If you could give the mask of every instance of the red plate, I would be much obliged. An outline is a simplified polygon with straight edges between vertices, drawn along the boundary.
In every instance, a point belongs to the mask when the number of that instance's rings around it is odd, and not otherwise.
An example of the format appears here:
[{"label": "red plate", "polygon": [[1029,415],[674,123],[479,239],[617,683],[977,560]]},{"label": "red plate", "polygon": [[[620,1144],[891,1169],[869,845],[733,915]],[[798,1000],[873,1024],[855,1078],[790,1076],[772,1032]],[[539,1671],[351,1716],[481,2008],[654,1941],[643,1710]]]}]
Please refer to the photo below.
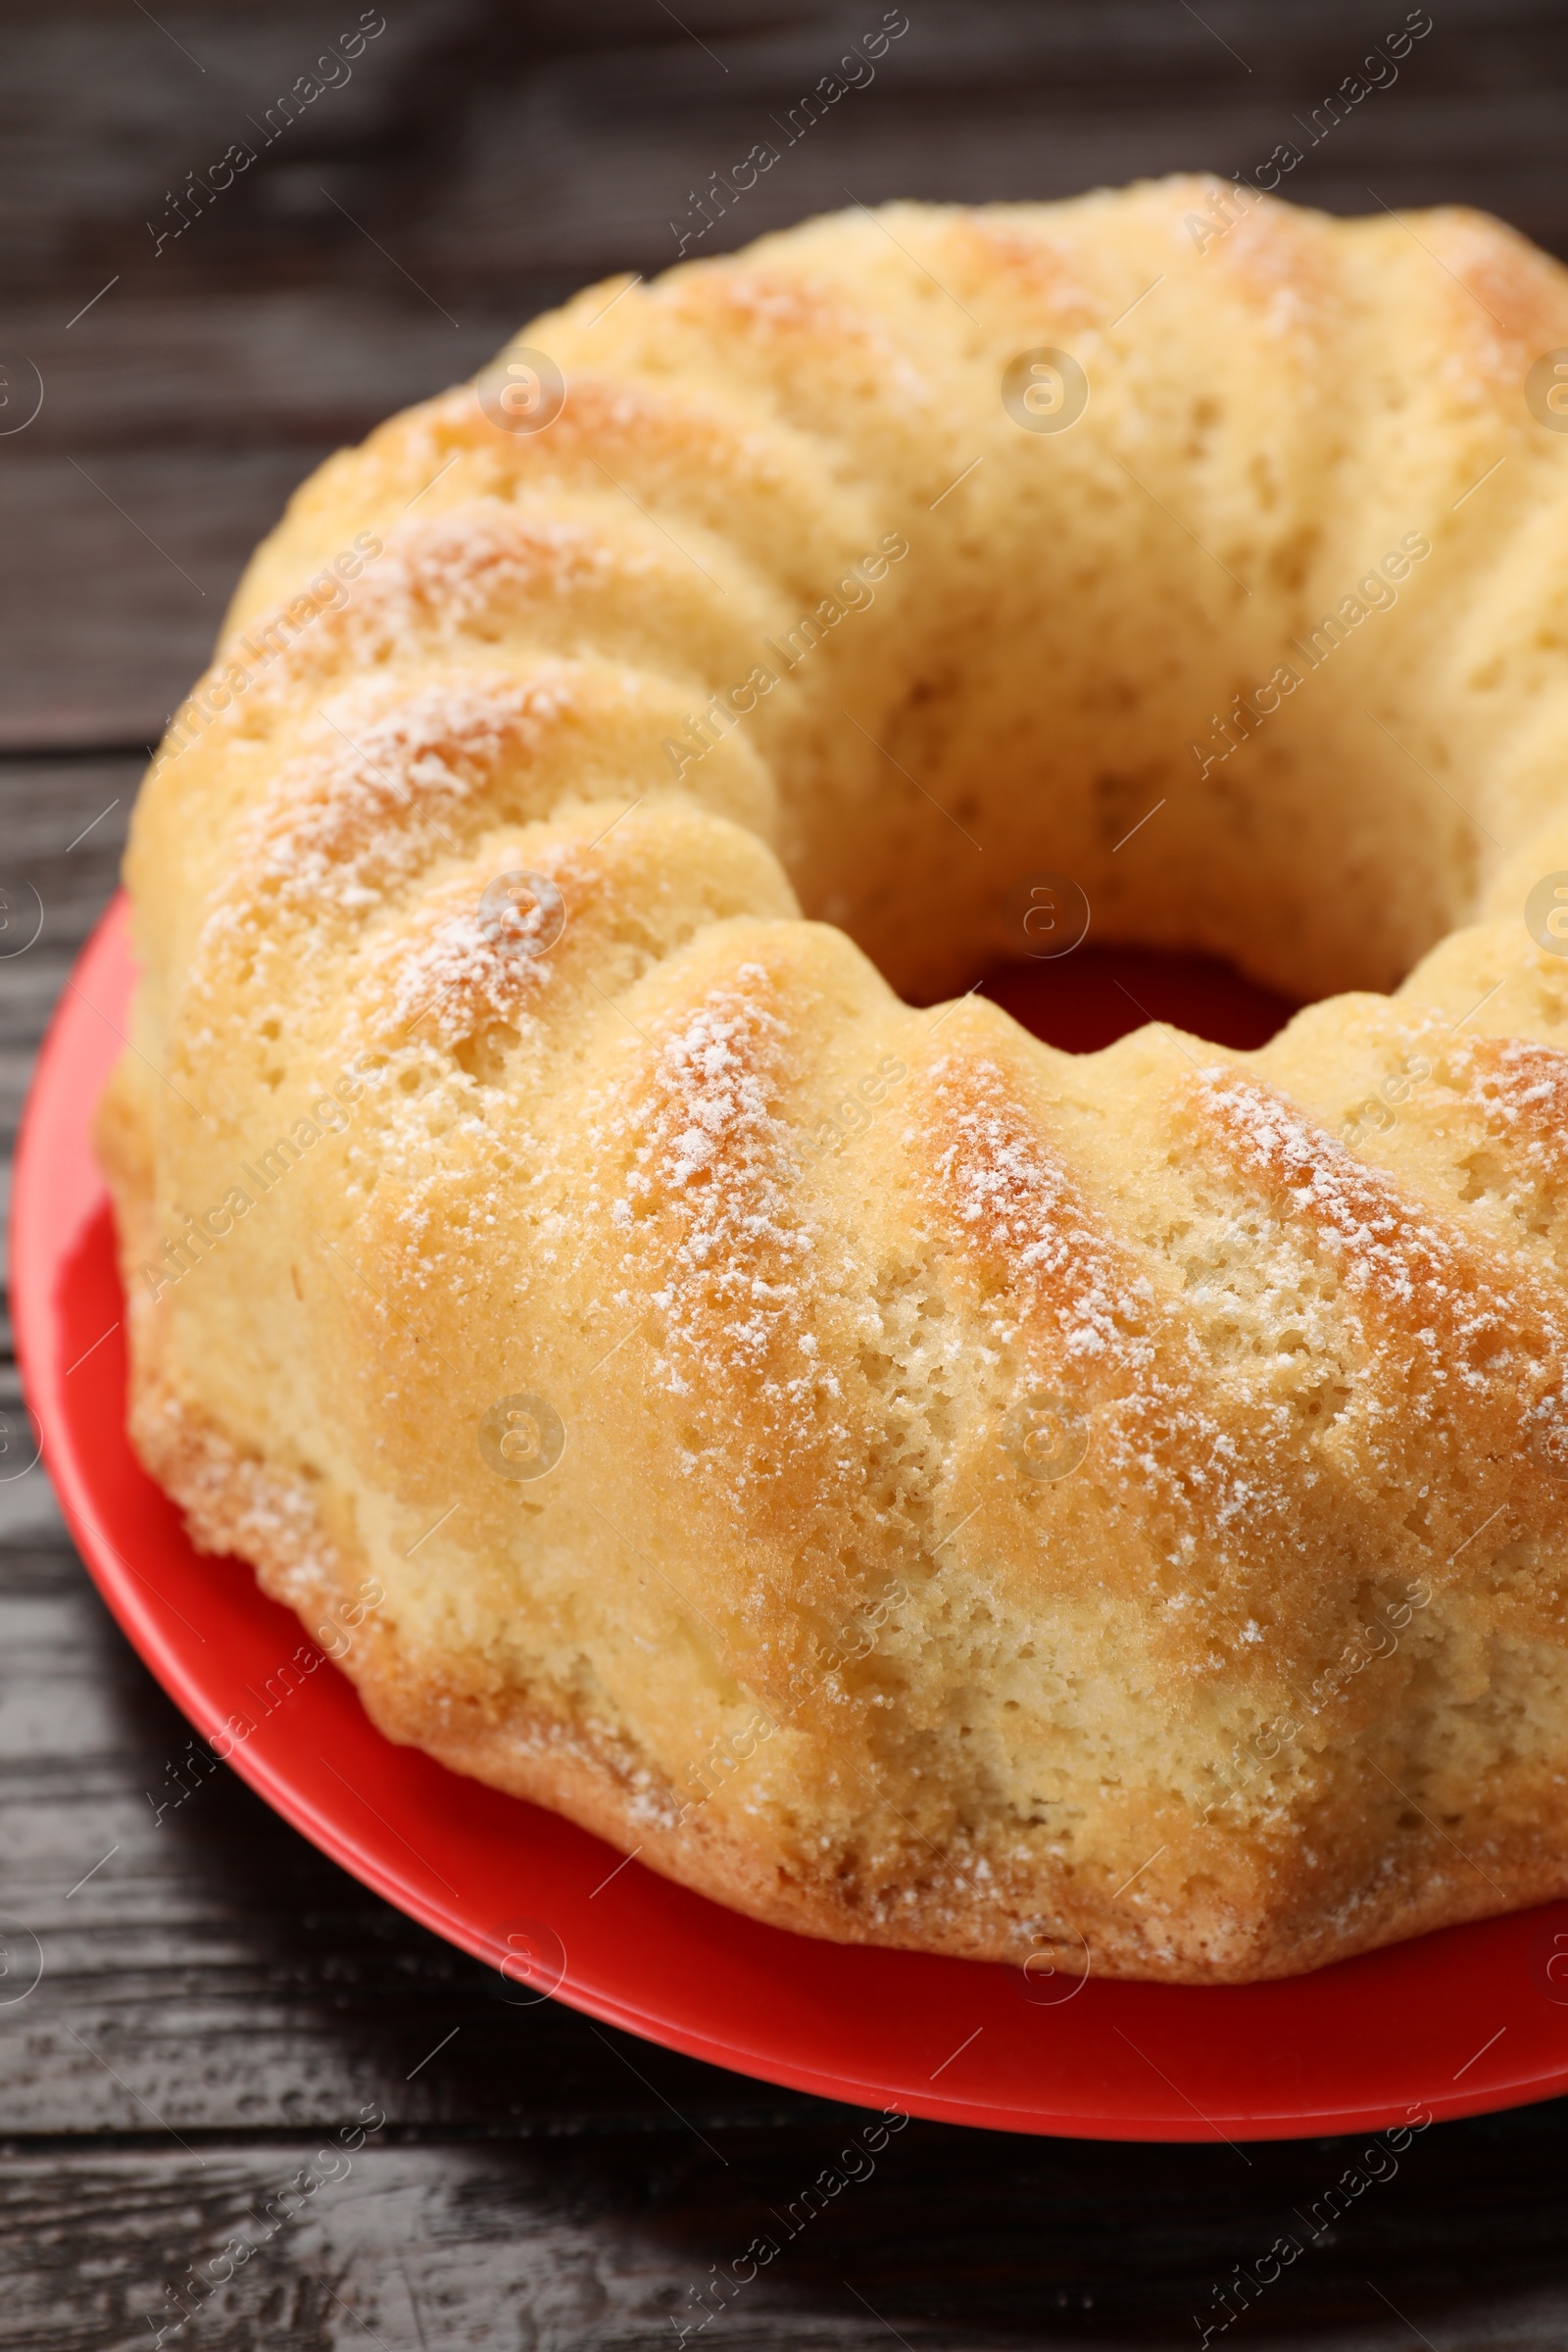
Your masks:
[{"label": "red plate", "polygon": [[523,2001],[550,1991],[593,2016],[700,2058],[816,2094],[977,2126],[1135,2140],[1268,2137],[1346,2132],[1499,2108],[1568,2089],[1568,1904],[1446,1932],[1285,1983],[1215,1990],[1054,1979],[1032,1984],[1010,1968],[819,1942],[761,1926],[670,1884],[564,1820],[462,1778],[372,1729],[349,1682],[324,1660],[290,1690],[278,1672],[302,1647],[296,1620],[259,1593],[248,1566],[197,1556],[173,1509],[136,1465],[123,1435],[124,1359],[109,1203],[88,1145],[91,1110],[120,1044],[131,974],[124,907],[114,906],[83,954],[41,1053],[19,1148],[12,1255],[17,1337],[48,1467],[84,1560],[130,1641],[199,1732],[211,1738],[237,1712],[257,1724],[229,1761],[278,1812],[368,1886],[507,1976]]}]

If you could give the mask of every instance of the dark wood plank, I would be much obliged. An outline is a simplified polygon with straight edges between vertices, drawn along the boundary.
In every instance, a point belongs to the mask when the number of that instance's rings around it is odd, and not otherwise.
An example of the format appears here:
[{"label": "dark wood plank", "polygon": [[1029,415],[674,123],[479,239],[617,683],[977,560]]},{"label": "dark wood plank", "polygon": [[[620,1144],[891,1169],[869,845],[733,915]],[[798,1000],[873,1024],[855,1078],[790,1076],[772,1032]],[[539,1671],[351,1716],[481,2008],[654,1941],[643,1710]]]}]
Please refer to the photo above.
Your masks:
[{"label": "dark wood plank", "polygon": [[179,699],[207,663],[226,604],[250,549],[277,517],[290,491],[325,449],[104,451],[87,450],[75,466],[66,455],[7,456],[2,462],[13,523],[11,607],[5,617],[3,748],[37,749],[156,743]]},{"label": "dark wood plank", "polygon": [[[177,284],[297,283],[303,270],[390,293],[393,266],[330,201],[335,195],[417,281],[461,318],[465,288],[515,289],[518,273],[658,266],[673,252],[666,224],[693,186],[742,154],[882,16],[879,7],[794,11],[727,0],[672,16],[641,0],[617,0],[587,23],[558,0],[521,18],[496,0],[404,5],[355,62],[352,76],[266,145],[267,108],[305,67],[338,20],[301,1],[238,16],[215,0],[163,13],[162,21],[78,3],[36,18],[5,12],[14,63],[0,110],[12,163],[0,192],[15,285],[61,299],[64,318],[117,269],[128,299]],[[1156,0],[1117,0],[1093,10],[1038,9],[1021,0],[963,6],[925,5],[864,84],[785,155],[733,224],[741,237],[843,199],[845,168],[870,179],[860,193],[973,198],[1072,193],[1084,185],[1180,167],[1245,171],[1270,153],[1403,17],[1354,0],[1219,0],[1200,15]],[[1366,166],[1396,172],[1389,201],[1523,199],[1532,231],[1556,245],[1567,220],[1549,94],[1565,77],[1565,28],[1550,0],[1450,0],[1390,86],[1376,92],[1299,167],[1299,185],[1364,206]],[[258,149],[256,164],[202,203],[185,233],[156,252],[147,224],[178,220],[164,198],[243,137]]]},{"label": "dark wood plank", "polygon": [[[599,2352],[678,2339],[709,2317],[715,2343],[866,2352],[894,2336],[933,2352],[1024,2343],[1113,2346],[1197,2343],[1221,2286],[1291,2235],[1305,2251],[1251,2294],[1236,2328],[1251,2343],[1511,2348],[1539,2352],[1563,2340],[1562,2203],[1519,2213],[1500,2196],[1486,2133],[1475,2128],[1363,2194],[1317,2243],[1301,2215],[1347,2176],[1361,2151],[1342,2146],[1257,2152],[1255,2179],[1235,2194],[1218,2153],[1087,2151],[1024,2142],[1005,2176],[961,2134],[914,2125],[872,2156],[855,2118],[824,2132],[788,2126],[759,2139],[721,2132],[709,2153],[667,2133],[613,2131],[566,2139],[411,2140],[377,2123],[374,2097],[353,2101],[312,2132],[238,2144],[157,2134],[101,2148],[6,2148],[0,2176],[0,2234],[25,2251],[0,2316],[0,2341],[23,2352],[92,2352],[155,2340],[150,2322],[194,2313],[173,2342],[197,2347],[339,2346],[373,2338],[391,2351],[490,2344]],[[1560,2158],[1560,2138],[1539,2135],[1532,2152],[1541,2165]],[[1447,2228],[1439,2246],[1419,2225],[1437,2208]],[[292,2219],[274,2201],[292,2185]]]},{"label": "dark wood plank", "polygon": [[69,453],[189,450],[229,454],[254,448],[297,449],[304,466],[316,452],[361,436],[379,418],[473,372],[520,322],[526,288],[505,305],[467,305],[457,328],[428,306],[299,287],[255,292],[108,299],[68,330],[59,304],[32,299],[10,309],[6,332],[35,363],[43,378],[44,402],[18,445],[19,456],[60,458]]},{"label": "dark wood plank", "polygon": [[142,761],[122,759],[0,761],[0,1544],[63,1538],[64,1528],[41,1466],[25,1464],[21,1386],[11,1354],[10,1313],[4,1302],[9,1233],[12,1143],[39,1038],[81,944],[113,890]]},{"label": "dark wood plank", "polygon": [[11,1355],[10,1314],[2,1299],[9,1233],[11,1147],[39,1038],[79,948],[114,888],[129,811],[143,762],[124,759],[10,762],[0,760],[0,1543],[62,1535],[62,1525],[41,1467],[18,1470],[24,1426],[20,1384]]},{"label": "dark wood plank", "polygon": [[94,760],[0,760],[0,1157],[6,1164],[36,1045],[76,955],[115,888],[130,811],[145,760],[135,756]]}]

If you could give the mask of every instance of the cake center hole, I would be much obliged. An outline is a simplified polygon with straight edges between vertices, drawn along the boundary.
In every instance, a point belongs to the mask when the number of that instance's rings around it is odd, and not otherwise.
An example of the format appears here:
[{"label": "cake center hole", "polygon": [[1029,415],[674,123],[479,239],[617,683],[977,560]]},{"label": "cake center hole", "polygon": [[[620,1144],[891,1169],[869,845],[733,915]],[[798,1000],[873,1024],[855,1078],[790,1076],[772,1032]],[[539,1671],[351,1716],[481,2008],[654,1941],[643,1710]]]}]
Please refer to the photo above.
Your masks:
[{"label": "cake center hole", "polygon": [[980,992],[1037,1038],[1059,1050],[1080,1054],[1099,1051],[1151,1020],[1161,1021],[1228,1049],[1250,1051],[1265,1045],[1298,1009],[1298,1004],[1216,958],[1097,944],[1087,939],[1069,953],[1051,960],[1001,963],[988,970]]}]

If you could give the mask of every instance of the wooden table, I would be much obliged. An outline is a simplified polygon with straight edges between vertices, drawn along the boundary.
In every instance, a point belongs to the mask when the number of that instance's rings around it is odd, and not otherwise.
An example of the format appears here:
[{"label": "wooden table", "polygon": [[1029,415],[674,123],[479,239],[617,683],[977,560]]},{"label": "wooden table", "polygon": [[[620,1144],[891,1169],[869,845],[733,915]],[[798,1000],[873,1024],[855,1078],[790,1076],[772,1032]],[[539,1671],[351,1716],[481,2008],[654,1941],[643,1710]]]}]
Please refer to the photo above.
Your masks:
[{"label": "wooden table", "polygon": [[[43,1020],[108,891],[145,750],[202,662],[240,563],[302,473],[389,410],[469,372],[521,318],[594,274],[668,262],[693,189],[737,159],[882,11],[663,1],[392,0],[346,80],[262,148],[267,110],[359,11],[227,0],[58,0],[47,10],[4,9],[3,351],[42,370],[42,412],[0,443],[5,560],[0,571],[0,884],[34,885],[46,909],[38,945],[0,966],[0,1111],[10,1138]],[[191,1735],[105,1615],[35,1471],[0,1486],[0,1911],[40,1937],[45,1973],[24,2000],[0,2000],[0,2344],[55,2352],[151,2344],[174,2285],[370,2101],[390,2123],[172,2342],[190,2347],[604,2348],[677,2341],[710,2275],[845,2144],[851,2114],[668,2056],[556,2006],[511,2007],[495,1979],[343,1878],[223,1770],[159,1823],[153,1805]],[[1034,2141],[916,2125],[710,2328],[714,2343],[794,2348],[1198,2342],[1213,2290],[1355,2161],[1356,2141],[1165,2149]],[[1406,13],[1340,0],[1112,0],[1078,8],[908,3],[910,26],[878,70],[712,232],[714,249],[847,198],[1046,196],[1190,164],[1250,172]],[[1568,2332],[1568,2104],[1431,2131],[1234,2332],[1312,2346],[1557,2346]],[[1289,190],[1341,211],[1456,199],[1487,205],[1568,255],[1568,18],[1547,0],[1434,0],[1434,24],[1398,71],[1305,154]],[[230,189],[197,193],[232,141],[261,150]]]}]

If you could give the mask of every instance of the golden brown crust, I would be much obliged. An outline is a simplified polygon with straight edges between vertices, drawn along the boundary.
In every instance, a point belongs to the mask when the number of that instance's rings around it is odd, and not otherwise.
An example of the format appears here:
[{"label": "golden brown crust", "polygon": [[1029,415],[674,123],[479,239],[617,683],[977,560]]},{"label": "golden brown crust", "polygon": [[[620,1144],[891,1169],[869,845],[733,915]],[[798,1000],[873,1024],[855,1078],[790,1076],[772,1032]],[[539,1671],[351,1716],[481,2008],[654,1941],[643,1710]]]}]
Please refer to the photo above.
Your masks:
[{"label": "golden brown crust", "polygon": [[[133,1439],[206,1548],[239,1553],[313,1631],[374,1589],[342,1660],[387,1734],[573,1819],[716,1899],[808,1934],[1188,1983],[1262,1979],[1568,1889],[1568,962],[1520,907],[1567,858],[1568,685],[1537,623],[1567,601],[1568,441],[1533,418],[1522,374],[1568,336],[1564,272],[1478,216],[1337,223],[1188,180],[1057,205],[813,222],[733,259],[594,293],[525,331],[569,385],[552,429],[513,434],[466,386],[392,421],[307,483],[243,584],[213,672],[179,717],[139,805],[129,864],[144,967],[135,1041],[100,1115],[130,1298]],[[918,999],[1021,947],[1017,895],[1048,867],[1081,882],[1101,934],[1216,950],[1299,994],[1406,983],[1315,1005],[1252,1057],[1151,1029],[1081,1060],[1037,1046],[981,1000],[914,1012],[866,958]],[[1042,348],[1075,358],[1090,397],[1070,431],[1036,431],[1013,376]]]}]

